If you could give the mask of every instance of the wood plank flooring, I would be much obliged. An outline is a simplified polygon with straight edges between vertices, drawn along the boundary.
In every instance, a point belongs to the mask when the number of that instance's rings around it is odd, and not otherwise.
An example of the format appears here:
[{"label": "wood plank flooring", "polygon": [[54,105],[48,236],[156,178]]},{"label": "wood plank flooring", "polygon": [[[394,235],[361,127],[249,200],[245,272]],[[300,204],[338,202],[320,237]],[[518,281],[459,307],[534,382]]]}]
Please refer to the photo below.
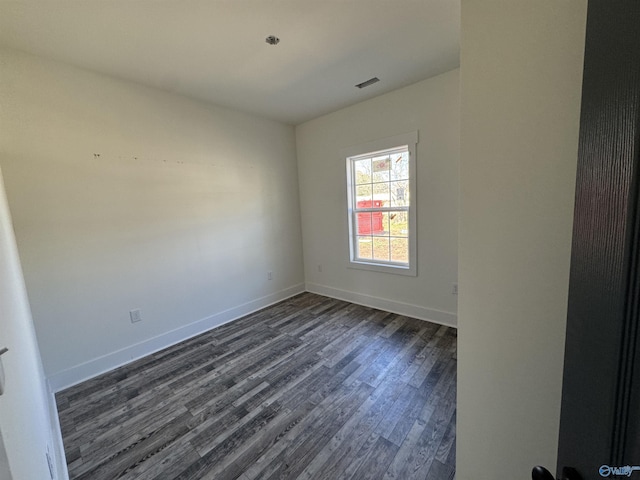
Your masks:
[{"label": "wood plank flooring", "polygon": [[454,329],[313,294],[307,292],[56,394],[56,398],[71,480],[155,479],[275,480],[280,479],[331,480],[343,479],[408,480],[449,480],[455,477],[456,359],[456,333]]}]

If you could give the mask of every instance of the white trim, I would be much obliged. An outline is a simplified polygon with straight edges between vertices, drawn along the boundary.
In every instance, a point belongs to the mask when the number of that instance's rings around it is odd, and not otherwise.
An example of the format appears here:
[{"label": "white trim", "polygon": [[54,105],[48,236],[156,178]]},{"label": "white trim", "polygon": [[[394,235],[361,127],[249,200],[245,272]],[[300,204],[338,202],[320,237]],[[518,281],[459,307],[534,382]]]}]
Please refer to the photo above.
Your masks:
[{"label": "white trim", "polygon": [[306,291],[334,298],[345,301],[411,317],[455,328],[457,328],[457,314],[410,304],[393,300],[354,292],[335,288],[324,285],[310,283],[306,283]]},{"label": "white trim", "polygon": [[47,379],[46,384],[48,391],[48,396],[50,416],[52,425],[51,428],[51,437],[54,444],[52,447],[54,451],[54,457],[53,459],[56,476],[56,480],[69,480],[69,477],[64,447],[55,395],[48,380]]},{"label": "white trim", "polygon": [[[47,379],[53,402],[51,407],[55,413],[55,393],[148,355],[227,323],[306,291],[415,318],[457,328],[457,314],[424,307],[340,289],[318,284],[307,283],[297,285],[229,309],[139,343],[94,359],[84,363],[51,375]],[[61,462],[65,464],[58,451],[56,460],[59,471]],[[58,427],[58,440],[62,442]]]},{"label": "white trim", "polygon": [[[346,207],[348,236],[347,267],[356,269],[411,276],[417,276],[418,272],[417,265],[417,193],[417,145],[419,137],[417,130],[411,132],[375,140],[363,144],[342,148],[340,152],[342,160],[346,165],[347,203]],[[408,207],[394,208],[390,207],[386,208],[359,209],[355,207],[354,160],[361,158],[374,156],[378,153],[387,153],[395,148],[404,150],[405,145],[409,155],[409,189],[410,203]],[[380,261],[357,258],[357,237],[354,231],[356,223],[356,215],[362,211],[393,211],[395,210],[406,210],[409,217],[409,234],[408,238],[409,250],[409,262],[405,264],[398,264],[388,261]]]},{"label": "white trim", "polygon": [[417,144],[419,140],[418,131],[414,131],[406,133],[383,138],[357,145],[348,146],[340,149],[340,154],[343,159],[349,157],[355,157],[365,153],[380,151],[403,145]]},{"label": "white trim", "polygon": [[378,264],[371,261],[361,260],[352,260],[348,257],[348,263],[347,268],[359,270],[364,270],[401,275],[416,276],[416,269],[412,269],[405,264],[382,263]]},{"label": "white trim", "polygon": [[53,393],[64,389],[116,368],[185,340],[274,304],[305,291],[304,284],[299,284],[226,310],[139,343],[102,356],[51,375],[47,379]]}]

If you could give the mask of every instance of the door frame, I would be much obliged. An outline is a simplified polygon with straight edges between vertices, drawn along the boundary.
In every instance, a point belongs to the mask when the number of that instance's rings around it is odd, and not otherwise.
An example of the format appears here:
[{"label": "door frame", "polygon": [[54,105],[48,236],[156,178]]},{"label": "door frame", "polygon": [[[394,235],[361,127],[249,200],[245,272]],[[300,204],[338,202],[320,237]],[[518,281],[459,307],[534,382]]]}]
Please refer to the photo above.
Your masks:
[{"label": "door frame", "polygon": [[560,478],[563,467],[573,467],[585,478],[599,478],[599,466],[623,466],[640,461],[638,446],[638,386],[634,379],[640,370],[638,362],[638,320],[640,309],[640,212],[638,207],[640,134],[640,43],[637,39],[637,29],[640,24],[640,2],[632,1],[589,0],[588,4],[573,234],[557,471]]}]

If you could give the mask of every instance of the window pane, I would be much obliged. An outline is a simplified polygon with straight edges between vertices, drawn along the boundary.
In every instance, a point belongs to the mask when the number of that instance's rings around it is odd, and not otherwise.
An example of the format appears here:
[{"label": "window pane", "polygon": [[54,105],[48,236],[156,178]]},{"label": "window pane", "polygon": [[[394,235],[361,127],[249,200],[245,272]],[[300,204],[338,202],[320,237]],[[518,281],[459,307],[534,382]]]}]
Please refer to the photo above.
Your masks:
[{"label": "window pane", "polygon": [[383,212],[371,212],[371,229],[370,233],[374,235],[381,235],[385,234],[384,216]]},{"label": "window pane", "polygon": [[382,182],[390,180],[390,167],[391,163],[389,155],[384,155],[386,156],[374,157],[372,161],[373,182]]},{"label": "window pane", "polygon": [[373,212],[373,216],[374,226],[376,227],[372,233],[377,236],[389,236],[389,228],[390,216],[388,212]]},{"label": "window pane", "polygon": [[372,185],[373,193],[373,198],[374,202],[373,207],[388,207],[390,204],[390,193],[389,182],[383,183],[375,183]]},{"label": "window pane", "polygon": [[398,211],[396,212],[390,212],[390,225],[389,230],[391,236],[404,237],[408,237],[409,233],[408,216],[408,212],[404,211]]},{"label": "window pane", "polygon": [[371,207],[372,195],[372,187],[370,183],[366,185],[362,185],[356,186],[356,208],[367,208]]},{"label": "window pane", "polygon": [[372,179],[371,161],[370,157],[365,159],[359,160],[354,161],[354,176],[355,184],[358,185],[359,184],[370,183]]},{"label": "window pane", "polygon": [[391,238],[391,261],[397,262],[408,263],[409,259],[409,251],[408,238]]},{"label": "window pane", "polygon": [[406,181],[396,181],[390,183],[391,203],[391,207],[404,206],[409,206],[409,182],[405,180]]},{"label": "window pane", "polygon": [[396,154],[392,155],[391,160],[391,180],[403,180],[409,178],[409,156],[408,152],[405,152],[401,154]]},{"label": "window pane", "polygon": [[371,237],[365,237],[359,236],[357,240],[357,258],[372,259],[372,245],[373,245]]},{"label": "window pane", "polygon": [[356,213],[357,235],[371,235],[372,231],[372,212],[367,212],[365,213]]},{"label": "window pane", "polygon": [[373,258],[377,260],[390,261],[389,247],[390,245],[388,237],[373,237]]}]

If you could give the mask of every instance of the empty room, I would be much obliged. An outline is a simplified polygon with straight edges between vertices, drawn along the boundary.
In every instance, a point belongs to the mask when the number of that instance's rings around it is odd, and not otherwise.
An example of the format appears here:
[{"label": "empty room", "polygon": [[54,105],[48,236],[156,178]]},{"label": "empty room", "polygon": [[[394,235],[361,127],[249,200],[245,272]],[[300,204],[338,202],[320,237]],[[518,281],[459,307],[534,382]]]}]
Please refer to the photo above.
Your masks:
[{"label": "empty room", "polygon": [[556,469],[587,9],[587,1],[319,0],[55,1],[0,1],[0,210],[1,268],[0,369],[0,478],[9,480],[216,479],[459,479],[529,478],[535,464]]}]

